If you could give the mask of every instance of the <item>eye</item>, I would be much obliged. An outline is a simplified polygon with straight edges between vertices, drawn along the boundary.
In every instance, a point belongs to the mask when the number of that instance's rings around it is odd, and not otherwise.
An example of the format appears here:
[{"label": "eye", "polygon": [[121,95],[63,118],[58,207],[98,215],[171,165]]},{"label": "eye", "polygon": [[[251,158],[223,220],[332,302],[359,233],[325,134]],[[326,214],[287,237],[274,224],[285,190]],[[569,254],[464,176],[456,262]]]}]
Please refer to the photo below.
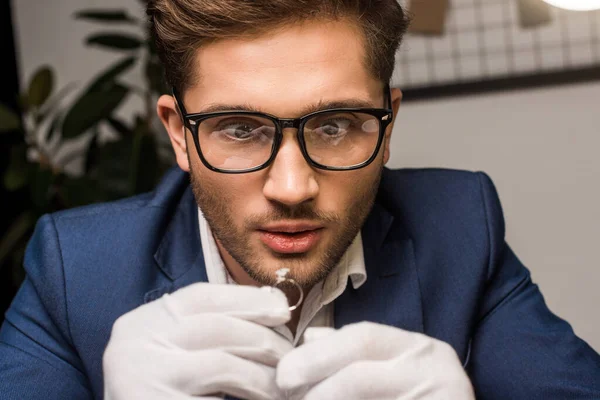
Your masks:
[{"label": "eye", "polygon": [[345,135],[351,127],[353,122],[347,118],[337,118],[333,119],[330,119],[321,123],[319,127],[316,129],[318,132],[328,136],[336,136]]},{"label": "eye", "polygon": [[213,126],[212,132],[224,139],[238,142],[253,141],[259,140],[264,141],[272,139],[275,133],[275,128],[260,121],[248,120],[223,120]]},{"label": "eye", "polygon": [[252,132],[261,127],[256,125],[245,122],[226,122],[218,125],[217,130],[230,136],[237,139],[243,139],[248,137],[252,135]]}]

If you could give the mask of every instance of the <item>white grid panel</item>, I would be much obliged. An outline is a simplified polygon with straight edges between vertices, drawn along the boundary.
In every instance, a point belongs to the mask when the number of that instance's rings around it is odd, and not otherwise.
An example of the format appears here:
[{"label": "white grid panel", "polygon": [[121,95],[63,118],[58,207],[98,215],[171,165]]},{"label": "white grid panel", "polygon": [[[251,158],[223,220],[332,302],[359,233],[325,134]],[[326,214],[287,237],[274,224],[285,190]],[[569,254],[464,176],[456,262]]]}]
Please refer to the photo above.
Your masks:
[{"label": "white grid panel", "polygon": [[[407,89],[511,77],[541,72],[551,72],[598,66],[600,69],[600,11],[578,12],[551,7],[551,22],[536,27],[526,28],[520,26],[517,4],[517,0],[450,0],[444,35],[434,36],[408,33],[396,57],[396,68],[391,84]],[[399,0],[400,4],[406,6],[409,0]]]}]

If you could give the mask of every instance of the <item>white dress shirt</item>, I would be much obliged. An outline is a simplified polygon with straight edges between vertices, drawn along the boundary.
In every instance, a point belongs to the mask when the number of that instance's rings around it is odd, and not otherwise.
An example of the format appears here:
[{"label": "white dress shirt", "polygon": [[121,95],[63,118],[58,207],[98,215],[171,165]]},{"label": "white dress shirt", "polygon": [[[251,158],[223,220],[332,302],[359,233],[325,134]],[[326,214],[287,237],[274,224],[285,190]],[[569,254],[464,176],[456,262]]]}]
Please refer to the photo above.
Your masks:
[{"label": "white dress shirt", "polygon": [[[348,278],[351,278],[352,286],[357,290],[367,279],[360,231],[335,268],[326,279],[316,284],[305,297],[295,335],[284,325],[274,329],[288,339],[295,346],[302,343],[305,330],[309,327],[333,327],[333,301],[343,293],[347,285]],[[198,209],[199,228],[206,270],[209,283],[224,284],[236,284],[226,269],[208,223],[204,217],[202,211]]]}]

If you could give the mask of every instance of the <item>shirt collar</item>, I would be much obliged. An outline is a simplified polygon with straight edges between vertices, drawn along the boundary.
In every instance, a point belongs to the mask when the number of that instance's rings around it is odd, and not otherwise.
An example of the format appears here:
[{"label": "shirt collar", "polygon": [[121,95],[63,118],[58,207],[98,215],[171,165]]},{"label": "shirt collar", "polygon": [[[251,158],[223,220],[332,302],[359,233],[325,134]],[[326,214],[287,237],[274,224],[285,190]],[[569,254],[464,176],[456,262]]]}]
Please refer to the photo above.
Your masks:
[{"label": "shirt collar", "polygon": [[[367,277],[364,259],[362,238],[360,231],[357,235],[340,260],[335,268],[323,282],[321,298],[321,304],[324,305],[331,303],[344,292],[347,286],[348,278],[350,278],[353,288],[357,289],[365,283]],[[223,284],[234,283],[225,266],[222,259],[208,223],[204,217],[200,208],[198,208],[198,218],[201,241],[208,281],[211,283]]]},{"label": "shirt collar", "polygon": [[219,284],[225,284],[235,282],[231,278],[224,264],[208,223],[204,217],[200,208],[198,208],[198,214],[199,228],[201,240],[201,244],[205,262],[205,267],[209,284],[210,283]]},{"label": "shirt collar", "polygon": [[362,240],[361,233],[359,232],[338,263],[336,267],[325,280],[323,286],[323,291],[321,300],[322,304],[329,304],[342,294],[346,288],[348,279],[350,278],[353,288],[357,289],[364,284],[367,278],[363,252]]}]

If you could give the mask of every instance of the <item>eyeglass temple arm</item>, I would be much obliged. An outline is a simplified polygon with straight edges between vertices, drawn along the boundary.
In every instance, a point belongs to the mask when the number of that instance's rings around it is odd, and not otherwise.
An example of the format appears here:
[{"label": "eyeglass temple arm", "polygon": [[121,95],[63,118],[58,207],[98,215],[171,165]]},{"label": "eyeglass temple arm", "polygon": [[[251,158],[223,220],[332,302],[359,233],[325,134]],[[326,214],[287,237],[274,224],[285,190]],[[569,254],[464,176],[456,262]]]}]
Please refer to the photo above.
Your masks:
[{"label": "eyeglass temple arm", "polygon": [[384,91],[385,92],[386,102],[386,107],[393,112],[392,100],[390,99],[392,98],[391,91],[391,87],[389,83],[386,83]]},{"label": "eyeglass temple arm", "polygon": [[183,124],[188,128],[190,128],[188,122],[185,117],[187,114],[187,112],[184,105],[179,93],[175,87],[172,87],[172,95],[175,101],[176,106]]}]

